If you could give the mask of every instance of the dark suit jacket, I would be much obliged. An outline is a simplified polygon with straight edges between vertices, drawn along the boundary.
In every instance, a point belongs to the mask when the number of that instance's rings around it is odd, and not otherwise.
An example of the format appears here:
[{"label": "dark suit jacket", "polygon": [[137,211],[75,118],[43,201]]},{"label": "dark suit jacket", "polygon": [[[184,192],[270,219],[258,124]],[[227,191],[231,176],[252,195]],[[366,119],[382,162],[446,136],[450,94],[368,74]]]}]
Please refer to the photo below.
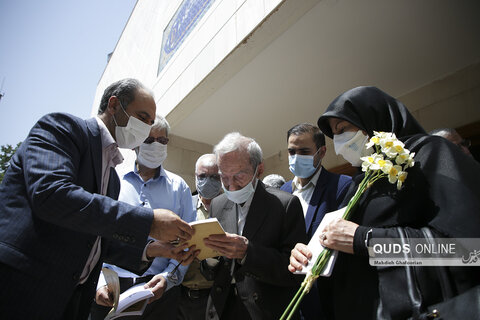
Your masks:
[{"label": "dark suit jacket", "polygon": [[[352,180],[349,176],[331,173],[322,167],[322,169],[310,201],[305,218],[306,229],[309,241],[315,232],[326,213],[339,209]],[[280,189],[292,194],[292,179],[283,185]]]},{"label": "dark suit jacket", "polygon": [[[244,228],[243,234],[249,241],[246,257],[243,266],[235,260],[236,265],[234,274],[238,293],[253,319],[278,319],[292,298],[300,283],[304,279],[290,273],[287,268],[291,251],[297,242],[306,242],[305,226],[301,206],[298,198],[275,188],[266,188],[259,180],[249,209]],[[215,270],[215,277],[207,312],[209,318],[214,319],[222,314],[231,285],[232,277],[230,273],[232,260],[222,257]],[[212,200],[211,207],[212,217],[217,217],[225,231],[236,234],[237,227],[235,205],[223,194]]]},{"label": "dark suit jacket", "polygon": [[[35,125],[12,159],[0,188],[0,281],[1,285],[0,296],[0,314],[9,319],[60,319],[74,291],[97,236],[102,236],[102,257],[87,281],[82,287],[89,295],[89,303],[93,300],[96,282],[102,259],[132,269],[140,269],[145,267],[141,259],[150,229],[153,215],[152,210],[132,206],[112,199],[117,198],[119,190],[119,180],[115,170],[111,170],[108,193],[112,198],[100,195],[102,162],[102,149],[99,127],[95,119],[83,120],[67,114],[56,113],[44,116]],[[110,245],[121,246],[123,251],[111,249]],[[126,253],[119,256],[118,252]]]}]

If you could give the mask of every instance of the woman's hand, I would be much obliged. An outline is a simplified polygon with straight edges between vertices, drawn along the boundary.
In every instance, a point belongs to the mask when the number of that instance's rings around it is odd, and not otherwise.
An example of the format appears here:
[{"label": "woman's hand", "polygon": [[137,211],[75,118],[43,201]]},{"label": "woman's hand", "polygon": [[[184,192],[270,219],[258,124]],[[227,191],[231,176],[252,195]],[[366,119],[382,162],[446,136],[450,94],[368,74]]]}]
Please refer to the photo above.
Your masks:
[{"label": "woman's hand", "polygon": [[354,254],[353,246],[354,236],[355,232],[358,227],[358,224],[339,218],[337,218],[328,224],[320,235],[320,243],[325,247],[335,250],[341,251],[347,253]]}]

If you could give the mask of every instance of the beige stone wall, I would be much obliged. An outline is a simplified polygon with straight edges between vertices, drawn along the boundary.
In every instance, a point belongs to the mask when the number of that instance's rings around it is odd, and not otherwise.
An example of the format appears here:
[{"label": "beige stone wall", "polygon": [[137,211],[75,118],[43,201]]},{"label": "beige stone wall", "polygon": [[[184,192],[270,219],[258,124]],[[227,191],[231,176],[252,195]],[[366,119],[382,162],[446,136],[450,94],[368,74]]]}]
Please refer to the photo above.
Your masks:
[{"label": "beige stone wall", "polygon": [[426,131],[441,127],[450,127],[455,128],[461,126],[480,120],[480,63],[476,63],[443,78],[437,80],[399,98],[409,109]]},{"label": "beige stone wall", "polygon": [[[480,63],[476,63],[443,78],[437,80],[411,92],[398,97],[409,109],[426,131],[441,127],[459,127],[480,120]],[[188,184],[193,192],[195,190],[194,169],[195,163],[200,155],[211,152],[214,146],[171,135],[168,150],[169,154],[165,164],[165,168],[181,176]],[[265,172],[263,176],[273,173],[279,174],[288,180],[293,177],[288,168],[288,153],[286,149],[265,159]],[[344,163],[343,158],[336,156],[330,139],[327,139],[327,154],[322,164],[328,169]]]},{"label": "beige stone wall", "polygon": [[211,153],[213,149],[213,146],[207,144],[194,141],[170,134],[169,137],[170,140],[168,144],[168,156],[164,164],[164,168],[182,177],[188,184],[192,192],[195,191],[195,163],[200,156],[206,153]]},{"label": "beige stone wall", "polygon": [[[480,120],[480,62],[479,62],[428,84],[411,92],[398,97],[397,98],[404,103],[427,132],[436,128],[447,127],[456,128]],[[277,154],[265,159],[265,171],[264,175],[275,173],[279,174],[289,179],[293,177],[288,168],[288,153],[286,149]],[[323,164],[327,169],[345,163],[342,157],[336,157],[331,140],[327,138],[327,154],[324,159]]]}]

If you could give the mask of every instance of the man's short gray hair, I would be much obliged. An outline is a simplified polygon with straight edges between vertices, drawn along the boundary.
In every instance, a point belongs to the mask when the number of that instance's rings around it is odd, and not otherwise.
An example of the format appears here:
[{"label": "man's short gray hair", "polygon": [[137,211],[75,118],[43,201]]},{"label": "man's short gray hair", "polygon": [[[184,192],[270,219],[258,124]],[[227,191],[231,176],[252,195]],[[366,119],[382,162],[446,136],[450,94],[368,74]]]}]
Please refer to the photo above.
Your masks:
[{"label": "man's short gray hair", "polygon": [[265,185],[275,188],[280,188],[286,183],[285,179],[281,176],[277,174],[272,174],[265,176],[262,181]]},{"label": "man's short gray hair", "polygon": [[115,82],[108,86],[105,90],[101,99],[100,104],[98,111],[98,115],[103,114],[107,108],[110,97],[115,96],[119,99],[123,107],[127,109],[127,105],[135,100],[135,96],[138,90],[142,89],[146,91],[153,96],[153,93],[140,82],[139,80],[131,78],[127,78]]},{"label": "man's short gray hair", "polygon": [[235,151],[246,152],[249,154],[250,162],[254,171],[258,165],[262,162],[263,156],[262,151],[260,147],[257,142],[253,139],[242,135],[238,132],[233,132],[224,136],[224,137],[214,148],[214,152],[217,158],[222,155]]},{"label": "man's short gray hair", "polygon": [[435,135],[445,137],[449,135],[458,135],[457,131],[455,129],[449,128],[438,128],[440,129],[435,129],[429,132],[430,135]]},{"label": "man's short gray hair", "polygon": [[215,154],[209,153],[211,154],[204,154],[197,159],[195,166],[195,171],[196,173],[198,168],[201,164],[203,165],[210,168],[218,165],[217,164],[217,163]]},{"label": "man's short gray hair", "polygon": [[168,122],[163,116],[157,115],[156,115],[154,123],[151,129],[156,129],[160,130],[164,129],[166,130],[166,134],[168,137],[170,130],[170,126]]}]

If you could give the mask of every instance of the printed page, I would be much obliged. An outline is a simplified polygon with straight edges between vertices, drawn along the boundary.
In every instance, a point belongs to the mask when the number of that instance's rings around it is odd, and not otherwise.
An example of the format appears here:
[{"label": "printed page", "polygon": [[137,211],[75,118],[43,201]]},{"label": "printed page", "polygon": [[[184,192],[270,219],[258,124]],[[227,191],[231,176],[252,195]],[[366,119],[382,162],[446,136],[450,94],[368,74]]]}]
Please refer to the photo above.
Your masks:
[{"label": "printed page", "polygon": [[114,271],[110,269],[106,268],[102,268],[102,274],[104,278],[108,288],[109,292],[111,292],[114,299],[112,310],[109,312],[113,313],[117,309],[119,301],[120,289],[119,279],[117,273]]},{"label": "printed page", "polygon": [[140,283],[130,288],[121,294],[120,294],[118,306],[114,313],[109,313],[105,319],[114,319],[122,316],[131,315],[142,315],[147,303],[148,303],[148,299],[154,296],[153,292],[149,289],[144,288],[145,283]]},{"label": "printed page", "polygon": [[[324,249],[319,240],[320,235],[329,223],[336,218],[341,218],[345,211],[346,207],[341,208],[341,209],[327,213],[325,215],[316,231],[307,246],[312,253],[312,257],[309,262],[307,266],[303,267],[302,271],[296,271],[295,274],[305,274],[312,269],[313,265],[320,254]],[[335,250],[329,260],[326,267],[320,275],[320,276],[329,277],[331,274],[338,253],[339,252]]]}]

